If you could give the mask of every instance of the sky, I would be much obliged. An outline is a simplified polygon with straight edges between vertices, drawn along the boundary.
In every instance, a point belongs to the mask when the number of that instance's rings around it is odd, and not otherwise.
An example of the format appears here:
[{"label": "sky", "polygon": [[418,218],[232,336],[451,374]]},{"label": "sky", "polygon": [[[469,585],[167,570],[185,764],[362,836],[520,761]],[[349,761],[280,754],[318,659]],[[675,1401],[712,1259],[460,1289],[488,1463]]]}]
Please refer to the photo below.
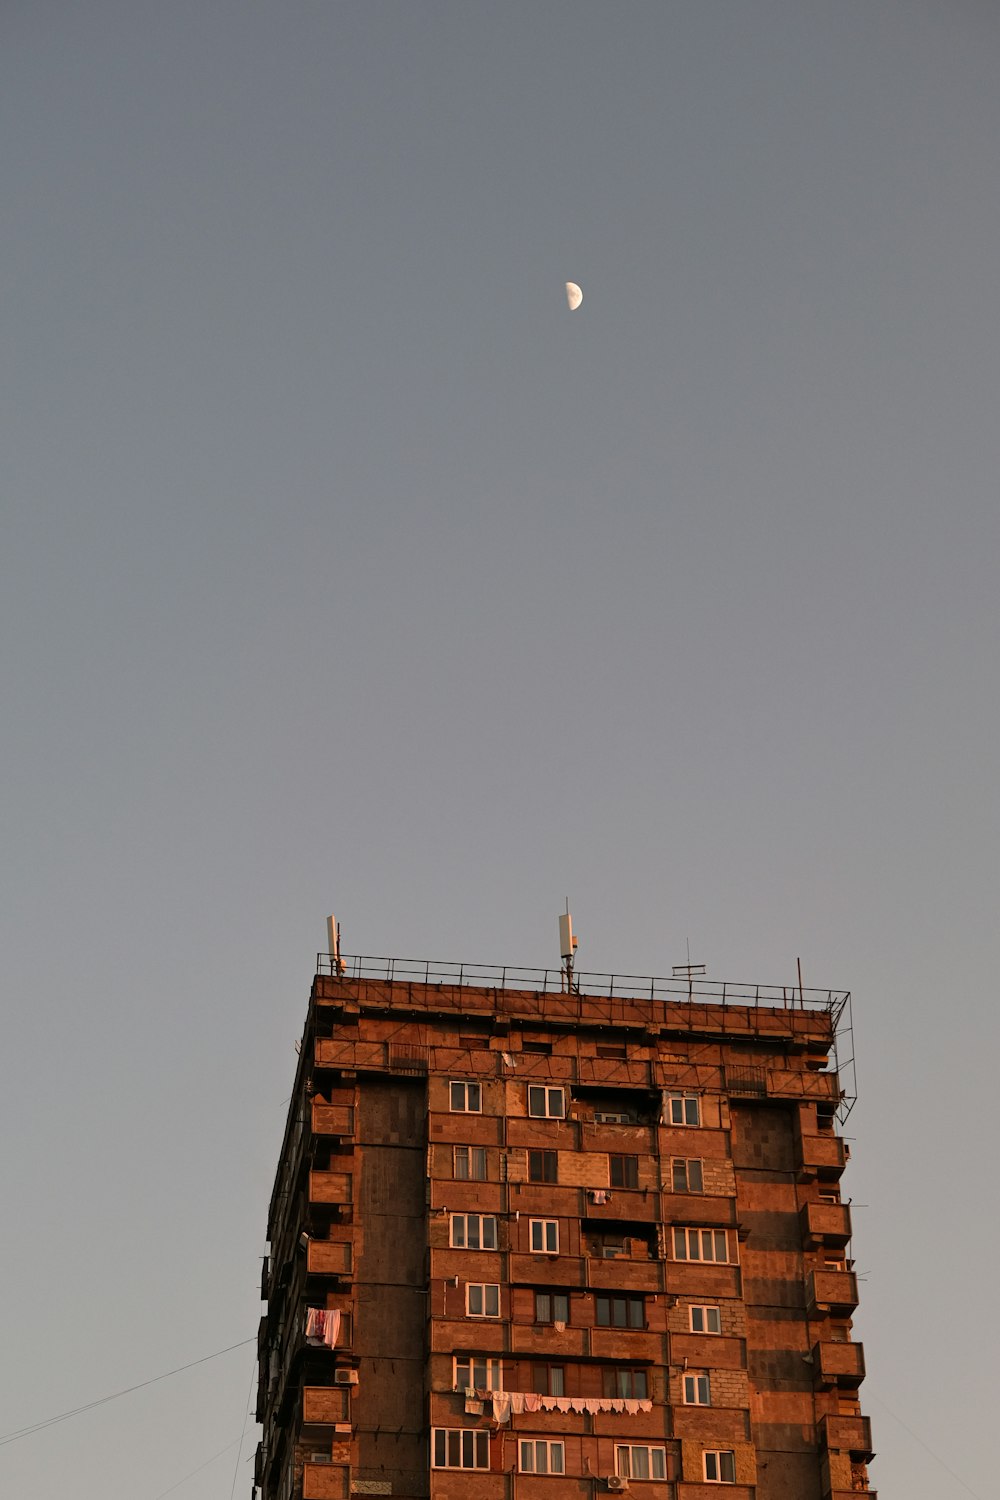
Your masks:
[{"label": "sky", "polygon": [[[248,1417],[268,1200],[317,951],[335,910],[347,953],[544,966],[558,963],[557,916],[570,899],[584,971],[663,975],[690,958],[717,980],[795,983],[852,991],[859,1100],[847,1124],[866,1383],[882,1500],[993,1495],[998,1206],[994,1142],[996,995],[1000,301],[1000,11],[988,0],[362,0],[7,0],[0,13],[0,501],[4,1043],[0,1057],[5,1306],[0,1491],[79,1500],[225,1500],[249,1496],[257,1431]],[[9,1435],[96,1401],[93,1409],[10,1442]],[[582,285],[583,307],[567,311],[564,281]]]}]

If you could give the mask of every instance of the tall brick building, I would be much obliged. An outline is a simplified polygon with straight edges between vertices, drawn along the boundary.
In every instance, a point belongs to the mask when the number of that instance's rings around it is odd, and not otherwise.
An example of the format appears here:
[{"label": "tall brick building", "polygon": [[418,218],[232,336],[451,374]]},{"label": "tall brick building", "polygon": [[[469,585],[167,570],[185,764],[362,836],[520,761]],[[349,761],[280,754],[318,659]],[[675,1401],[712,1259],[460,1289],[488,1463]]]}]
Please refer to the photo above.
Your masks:
[{"label": "tall brick building", "polygon": [[260,1336],[258,1418],[265,1428],[254,1477],[262,1500],[343,1500],[355,1494],[438,1500],[569,1500],[630,1490],[641,1500],[705,1500],[844,1500],[868,1488],[869,1424],[857,1401],[865,1359],[850,1330],[858,1292],[849,1254],[850,1211],[839,1190],[848,1151],[835,1125],[851,1102],[836,1071],[836,1033],[850,1023],[847,994],[715,984],[689,976],[664,982],[583,975],[569,987],[560,971],[497,971],[322,956],[310,1001],[269,1217]]}]

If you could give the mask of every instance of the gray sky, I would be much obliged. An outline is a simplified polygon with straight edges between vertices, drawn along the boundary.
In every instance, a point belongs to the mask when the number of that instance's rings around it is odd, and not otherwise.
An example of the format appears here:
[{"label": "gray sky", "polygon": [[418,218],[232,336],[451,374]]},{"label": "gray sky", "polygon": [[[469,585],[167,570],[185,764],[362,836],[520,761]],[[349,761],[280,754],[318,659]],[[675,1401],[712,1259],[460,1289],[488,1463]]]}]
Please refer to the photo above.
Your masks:
[{"label": "gray sky", "polygon": [[[585,969],[665,974],[690,951],[716,979],[804,982],[853,990],[861,1100],[850,1121],[857,1256],[879,1490],[916,1500],[993,1493],[997,1211],[995,1135],[997,809],[995,783],[1000,340],[999,10],[986,0],[605,0],[241,3],[234,0],[7,0],[0,22],[2,639],[5,779],[3,1158],[5,1329],[3,1432],[37,1422],[255,1335],[266,1208],[316,949],[335,908],[348,951],[545,966],[557,960],[556,915],[570,896]],[[80,1500],[155,1500],[230,1442],[229,1450],[175,1491],[184,1500],[248,1494],[255,1428],[237,1455],[255,1351],[249,1346],[0,1450],[1,1491]],[[584,307],[566,311],[564,280],[583,285]]]}]

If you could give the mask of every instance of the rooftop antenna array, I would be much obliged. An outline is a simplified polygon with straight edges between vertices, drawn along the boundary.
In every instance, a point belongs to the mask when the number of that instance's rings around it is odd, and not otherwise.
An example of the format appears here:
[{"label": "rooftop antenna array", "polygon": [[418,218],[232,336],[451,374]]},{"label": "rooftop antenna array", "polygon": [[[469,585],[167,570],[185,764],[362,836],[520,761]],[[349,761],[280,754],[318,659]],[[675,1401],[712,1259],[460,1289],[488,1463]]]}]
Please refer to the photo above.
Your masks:
[{"label": "rooftop antenna array", "polygon": [[327,929],[328,951],[333,961],[333,971],[338,976],[344,975],[345,967],[341,958],[340,935],[340,926],[333,914],[327,918]]},{"label": "rooftop antenna array", "polygon": [[567,897],[565,913],[559,916],[560,953],[563,961],[561,971],[565,990],[571,993],[577,993],[580,987],[574,976],[575,955],[579,940],[573,934],[571,915],[569,911],[569,903]]}]

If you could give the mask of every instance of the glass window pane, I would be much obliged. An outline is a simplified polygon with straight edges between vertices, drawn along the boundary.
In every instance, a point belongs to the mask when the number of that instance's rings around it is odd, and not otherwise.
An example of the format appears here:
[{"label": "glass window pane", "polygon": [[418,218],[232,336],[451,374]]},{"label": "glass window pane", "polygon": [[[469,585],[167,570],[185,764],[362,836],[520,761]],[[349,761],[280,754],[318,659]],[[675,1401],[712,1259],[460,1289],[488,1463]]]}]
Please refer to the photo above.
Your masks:
[{"label": "glass window pane", "polygon": [[720,1454],[721,1477],[725,1482],[736,1483],[735,1464],[735,1457],[733,1451],[727,1451]]},{"label": "glass window pane", "polygon": [[555,1396],[563,1396],[565,1392],[564,1371],[564,1367],[550,1367],[549,1376],[549,1394]]},{"label": "glass window pane", "polygon": [[639,1479],[649,1479],[649,1450],[641,1446],[632,1446],[631,1451],[632,1477]]},{"label": "glass window pane", "polygon": [[665,1449],[654,1448],[651,1453],[652,1461],[652,1477],[655,1479],[666,1479]]},{"label": "glass window pane", "polygon": [[469,1111],[478,1112],[481,1110],[481,1089],[479,1084],[471,1083],[466,1085],[467,1099],[467,1106]]},{"label": "glass window pane", "polygon": [[686,1124],[697,1126],[699,1123],[699,1100],[696,1098],[688,1098],[683,1101]]},{"label": "glass window pane", "polygon": [[555,1321],[569,1322],[569,1299],[567,1295],[563,1294],[554,1294],[552,1298],[553,1317]]},{"label": "glass window pane", "polygon": [[701,1160],[692,1160],[687,1163],[687,1171],[688,1187],[690,1191],[699,1192],[703,1191],[702,1174],[702,1165]]},{"label": "glass window pane", "polygon": [[555,1442],[551,1444],[550,1453],[550,1472],[554,1474],[564,1474],[564,1445],[560,1442]]}]

